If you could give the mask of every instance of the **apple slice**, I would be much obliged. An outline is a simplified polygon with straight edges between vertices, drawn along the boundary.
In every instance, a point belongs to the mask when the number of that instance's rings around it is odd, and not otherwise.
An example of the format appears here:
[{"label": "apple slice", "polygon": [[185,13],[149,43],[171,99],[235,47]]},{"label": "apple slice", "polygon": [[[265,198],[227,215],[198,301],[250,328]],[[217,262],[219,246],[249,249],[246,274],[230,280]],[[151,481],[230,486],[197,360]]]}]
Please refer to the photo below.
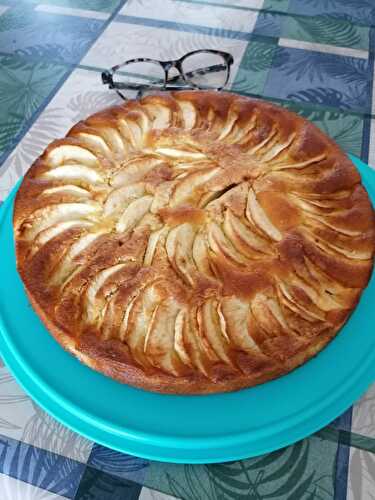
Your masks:
[{"label": "apple slice", "polygon": [[276,127],[272,127],[268,136],[260,142],[249,149],[248,148],[247,152],[249,155],[253,155],[265,147],[268,143],[272,142],[272,141],[277,133],[277,131]]},{"label": "apple slice", "polygon": [[331,304],[332,309],[339,308],[345,308],[352,304],[355,296],[357,292],[357,288],[347,288],[335,281],[327,275],[309,259],[305,256],[304,260],[307,268],[310,274],[314,279],[314,284],[318,289],[319,299],[324,302],[324,308],[321,304],[319,307],[323,310],[329,310],[327,309]]},{"label": "apple slice", "polygon": [[292,144],[297,135],[294,131],[284,143],[278,142],[273,145],[270,149],[268,149],[267,153],[262,156],[262,161],[264,162],[268,162],[272,160],[281,153],[285,154],[288,149]]},{"label": "apple slice", "polygon": [[115,154],[123,156],[127,152],[129,151],[129,144],[125,141],[120,132],[116,128],[112,127],[100,127],[100,132],[103,134],[105,141],[109,144],[110,148]]},{"label": "apple slice", "polygon": [[191,224],[186,223],[175,227],[169,233],[166,242],[166,249],[169,260],[172,266],[182,277],[189,285],[193,285],[194,283],[195,266],[192,259],[192,248],[195,236],[195,232]]},{"label": "apple slice", "polygon": [[75,259],[83,252],[100,236],[106,232],[104,229],[99,231],[86,233],[79,237],[70,247],[58,265],[55,271],[50,278],[50,284],[53,286],[59,286],[63,288],[67,284],[67,280],[71,277],[72,273],[80,264]]},{"label": "apple slice", "polygon": [[78,186],[74,185],[66,184],[68,185],[62,185],[46,189],[40,194],[44,196],[58,194],[72,196],[76,196],[80,198],[90,198],[92,194],[88,190]]},{"label": "apple slice", "polygon": [[84,132],[80,132],[76,135],[82,142],[86,143],[96,149],[105,157],[111,158],[113,154],[111,150],[105,140],[98,134]]},{"label": "apple slice", "polygon": [[105,283],[110,276],[124,267],[126,263],[119,263],[108,268],[101,270],[92,280],[86,291],[85,302],[85,308],[86,320],[90,323],[95,323],[99,319],[101,312],[105,305],[105,298],[97,299],[97,293],[99,290]]},{"label": "apple slice", "polygon": [[131,145],[135,149],[140,149],[143,144],[143,134],[141,129],[135,121],[131,119],[120,119],[118,123],[122,134]]},{"label": "apple slice", "polygon": [[210,277],[214,277],[213,273],[210,266],[208,248],[208,243],[206,238],[203,232],[198,232],[195,237],[193,244],[192,252],[193,260],[199,272],[205,275]]},{"label": "apple slice", "polygon": [[180,108],[185,130],[189,130],[193,129],[196,123],[197,117],[197,113],[194,105],[190,102],[189,101],[177,100],[177,103]]},{"label": "apple slice", "polygon": [[131,202],[128,206],[124,211],[118,221],[116,225],[116,232],[125,232],[130,230],[137,226],[141,220],[149,210],[153,200],[153,196],[144,196]]},{"label": "apple slice", "polygon": [[245,351],[259,351],[259,349],[249,332],[249,323],[250,310],[249,303],[245,302],[234,296],[228,296],[230,297],[225,297],[221,300],[220,307],[225,320],[225,330],[232,343],[239,349]]},{"label": "apple slice", "polygon": [[216,307],[216,309],[220,326],[221,332],[226,341],[229,343],[231,342],[228,333],[227,326],[227,322],[224,314],[222,309],[222,305],[221,302],[217,302]]},{"label": "apple slice", "polygon": [[122,319],[119,331],[119,337],[121,341],[124,341],[127,335],[130,313],[131,313],[136,300],[138,298],[139,292],[139,290],[136,294],[130,297],[125,307],[124,312],[123,319]]},{"label": "apple slice", "polygon": [[210,168],[208,169],[203,169],[196,172],[191,173],[185,177],[184,177],[182,181],[176,184],[172,197],[170,201],[171,206],[174,206],[189,202],[194,198],[194,192],[198,189],[202,189],[206,183],[220,172],[222,170],[219,168]]},{"label": "apple slice", "polygon": [[86,202],[84,203],[63,203],[52,205],[48,205],[37,210],[27,217],[21,224],[18,230],[26,240],[33,240],[37,234],[59,222],[74,220],[81,218],[87,220],[94,220],[101,211],[100,205],[94,202]]},{"label": "apple slice", "polygon": [[186,349],[184,337],[184,324],[186,320],[186,311],[180,310],[177,315],[175,320],[174,335],[174,348],[183,363],[189,367],[193,367],[193,365],[189,355]]},{"label": "apple slice", "polygon": [[92,227],[93,223],[89,221],[77,220],[70,220],[72,221],[61,222],[49,227],[43,231],[39,232],[32,245],[30,256],[34,255],[42,246],[52,239],[59,235],[65,231],[74,227],[87,228]]},{"label": "apple slice", "polygon": [[146,109],[147,113],[151,118],[151,129],[164,129],[169,127],[171,123],[172,119],[172,114],[170,108],[154,102],[155,103],[144,103],[143,106]]},{"label": "apple slice", "polygon": [[50,166],[55,167],[63,164],[69,161],[74,160],[75,162],[82,163],[89,166],[98,166],[98,160],[96,156],[91,152],[83,147],[75,145],[68,144],[64,144],[55,147],[48,152],[47,157],[48,162]]},{"label": "apple slice", "polygon": [[282,282],[278,282],[277,285],[279,291],[279,295],[280,299],[285,306],[307,321],[313,322],[318,321],[325,321],[325,315],[323,311],[319,312],[319,310],[316,306],[313,311],[307,308],[305,303],[302,305],[298,303],[294,296],[291,292],[286,284]]},{"label": "apple slice", "polygon": [[[122,336],[129,347],[135,360],[144,366],[150,366],[150,361],[145,351],[145,346],[148,342],[151,327],[153,320],[154,313],[161,301],[161,297],[157,286],[149,285],[141,290],[135,299],[128,314],[127,329],[125,335]],[[127,318],[124,315],[124,321]]]},{"label": "apple slice", "polygon": [[175,327],[177,315],[180,310],[180,306],[171,298],[169,298],[157,306],[150,327],[144,349],[145,354],[152,365],[168,373],[178,376],[184,368],[184,364],[174,349],[175,339]]},{"label": "apple slice", "polygon": [[158,244],[161,237],[167,233],[168,229],[166,228],[162,228],[156,231],[155,231],[151,234],[149,238],[148,243],[144,257],[143,265],[146,266],[151,266],[156,250]]},{"label": "apple slice", "polygon": [[162,208],[169,206],[169,201],[172,195],[174,188],[176,184],[176,181],[166,181],[157,187],[154,194],[154,198],[153,202],[151,206],[151,212],[155,214],[159,213]]},{"label": "apple slice", "polygon": [[248,265],[249,261],[246,257],[235,250],[230,241],[226,238],[219,225],[215,223],[208,223],[208,239],[209,245],[213,252],[217,254],[217,255],[221,255],[237,264],[244,265]]},{"label": "apple slice", "polygon": [[275,171],[276,171],[288,169],[303,169],[314,164],[321,162],[321,161],[326,159],[326,156],[323,152],[322,154],[299,163],[276,163],[270,168]]},{"label": "apple slice", "polygon": [[227,332],[222,327],[217,309],[218,307],[218,301],[212,298],[206,300],[201,308],[202,321],[201,325],[202,329],[202,333],[220,360],[229,365],[233,366],[233,362],[230,358],[229,351],[229,344],[226,336]]},{"label": "apple slice", "polygon": [[[362,234],[361,231],[353,230],[341,226],[342,222],[342,218],[337,218],[335,221],[336,214],[319,215],[319,216],[314,215],[311,213],[306,214],[306,218],[314,220],[316,223],[321,224],[341,234],[349,236],[359,236]],[[350,214],[347,220],[354,223],[353,218],[351,221],[349,220]],[[342,212],[340,215],[342,216]]]},{"label": "apple slice", "polygon": [[145,183],[139,181],[138,183],[127,185],[113,190],[108,196],[104,204],[104,208],[103,215],[105,216],[117,214],[120,211],[129,205],[132,201],[141,197],[146,194],[145,187]]},{"label": "apple slice", "polygon": [[237,217],[228,208],[225,212],[223,229],[227,237],[239,252],[251,258],[264,258],[265,254],[269,256],[272,252],[267,241],[260,237],[247,226]]},{"label": "apple slice", "polygon": [[[200,338],[198,330],[198,324],[196,318],[197,312],[196,307],[187,313],[183,326],[183,339],[185,348],[193,366],[197,368],[201,373],[208,377],[212,363],[211,359],[208,356]],[[218,361],[215,356],[215,361]]]},{"label": "apple slice", "polygon": [[325,293],[324,289],[324,285],[326,280],[322,279],[315,283],[310,278],[309,283],[311,284],[307,284],[306,281],[295,276],[288,279],[289,283],[302,289],[305,293],[315,305],[315,306],[323,311],[328,311],[336,309],[340,307],[337,301],[329,294]]},{"label": "apple slice", "polygon": [[111,181],[111,185],[116,188],[122,186],[126,186],[137,182],[142,180],[145,176],[148,173],[157,166],[163,163],[160,159],[149,157],[144,157],[142,158],[136,158],[128,162],[121,167],[121,169],[116,172]]},{"label": "apple slice", "polygon": [[85,165],[75,164],[65,164],[44,172],[41,177],[54,180],[62,180],[72,182],[77,181],[78,184],[83,182],[88,184],[92,184],[96,185],[103,184],[105,181],[104,177],[96,170]]},{"label": "apple slice", "polygon": [[250,222],[254,222],[257,227],[272,240],[279,241],[282,239],[282,235],[280,231],[274,226],[268,217],[266,213],[257,200],[254,190],[250,187],[248,195],[246,211],[246,215]]},{"label": "apple slice", "polygon": [[206,155],[202,153],[193,151],[186,150],[175,148],[165,147],[160,148],[156,148],[156,152],[161,155],[166,156],[173,159],[192,160],[203,160],[207,159]]}]

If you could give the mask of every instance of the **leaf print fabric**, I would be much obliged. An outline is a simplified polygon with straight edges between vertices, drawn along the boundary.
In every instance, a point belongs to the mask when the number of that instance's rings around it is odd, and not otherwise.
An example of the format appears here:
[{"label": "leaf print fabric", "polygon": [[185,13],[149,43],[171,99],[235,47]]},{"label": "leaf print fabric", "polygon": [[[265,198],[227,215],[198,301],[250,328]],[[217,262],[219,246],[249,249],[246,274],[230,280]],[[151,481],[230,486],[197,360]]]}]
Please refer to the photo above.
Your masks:
[{"label": "leaf print fabric", "polygon": [[[300,442],[290,447],[256,458],[229,463],[205,465],[169,465],[159,466],[155,463],[150,463],[150,470],[144,483],[153,488],[157,488],[186,500],[251,499],[264,500],[271,498],[278,500],[293,499],[316,498],[327,500],[333,498],[334,486],[334,468],[337,448],[335,444],[321,441],[315,438]],[[320,465],[310,459],[318,454],[322,456]]]},{"label": "leaf print fabric", "polygon": [[333,45],[342,47],[366,48],[368,45],[368,38],[369,28],[352,24],[351,20],[346,16],[342,14],[338,16],[334,13],[328,15],[321,15],[312,17],[304,15],[303,16],[293,15],[283,21],[281,32],[281,36],[294,39]]},{"label": "leaf print fabric", "polygon": [[0,469],[3,473],[26,482],[30,483],[39,488],[61,495],[72,497],[76,490],[80,482],[84,469],[84,465],[60,455],[52,453],[36,447],[32,447],[16,441],[0,436]]},{"label": "leaf print fabric", "polygon": [[[304,50],[298,49],[283,49],[288,55],[288,61],[282,65],[271,69],[264,93],[270,96],[292,100],[293,94],[310,89],[319,88],[323,86],[333,92],[338,92],[342,97],[342,102],[346,109],[361,111],[362,113],[369,112],[372,76],[369,61],[350,57],[342,57],[339,61],[334,54],[325,54],[311,51],[306,55]],[[333,102],[333,107],[342,107]]]},{"label": "leaf print fabric", "polygon": [[16,56],[4,56],[0,58],[0,154],[8,149],[15,139],[27,125],[28,121],[49,95],[67,72],[66,68],[52,63],[37,63],[21,60]]},{"label": "leaf print fabric", "polygon": [[[344,149],[375,166],[374,77],[375,23],[375,4],[373,0],[175,0],[164,2],[180,16],[176,22],[150,0],[3,0],[0,9],[0,201],[4,199],[17,181],[54,138],[62,136],[78,121],[100,109],[121,103],[116,94],[103,88],[99,73],[110,65],[132,57],[176,57],[198,48],[219,48],[232,52],[235,60],[231,85],[236,92],[277,103],[312,121]],[[370,389],[360,402],[318,433],[284,449],[246,460],[208,465],[170,464],[151,461],[114,451],[81,437],[48,415],[21,390],[0,359],[0,500],[172,500],[176,498],[191,500],[368,500],[375,496],[375,389]],[[201,14],[198,19],[192,15],[198,8]]]}]

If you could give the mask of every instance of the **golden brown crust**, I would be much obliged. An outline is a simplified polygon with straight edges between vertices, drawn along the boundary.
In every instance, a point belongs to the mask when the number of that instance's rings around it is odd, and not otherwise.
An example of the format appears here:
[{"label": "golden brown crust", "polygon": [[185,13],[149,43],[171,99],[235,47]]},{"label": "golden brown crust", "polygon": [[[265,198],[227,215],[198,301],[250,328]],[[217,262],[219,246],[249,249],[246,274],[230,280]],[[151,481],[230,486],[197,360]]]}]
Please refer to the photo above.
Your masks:
[{"label": "golden brown crust", "polygon": [[188,91],[147,97],[107,109],[74,126],[64,139],[54,141],[28,171],[18,192],[14,210],[14,226],[18,269],[33,307],[57,341],[87,365],[119,381],[154,391],[186,394],[230,391],[258,384],[287,373],[319,352],[337,333],[354,308],[371,274],[375,247],[374,212],[357,170],[337,145],[306,120],[277,106],[227,93]]}]

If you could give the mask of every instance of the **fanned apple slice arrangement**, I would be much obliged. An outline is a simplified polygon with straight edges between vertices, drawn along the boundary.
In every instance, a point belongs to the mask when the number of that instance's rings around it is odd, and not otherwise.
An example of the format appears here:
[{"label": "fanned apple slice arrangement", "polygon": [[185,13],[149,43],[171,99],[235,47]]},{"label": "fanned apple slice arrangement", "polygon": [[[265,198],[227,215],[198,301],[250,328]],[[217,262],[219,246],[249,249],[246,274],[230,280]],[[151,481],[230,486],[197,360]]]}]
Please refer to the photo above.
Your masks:
[{"label": "fanned apple slice arrangement", "polygon": [[227,93],[186,91],[147,97],[105,110],[75,125],[64,139],[54,141],[28,171],[16,196],[14,224],[18,269],[35,310],[58,341],[87,365],[123,382],[158,392],[197,393],[228,391],[248,387],[285,374],[320,351],[339,330],[355,306],[371,274],[374,252],[374,212],[357,170],[336,144],[306,120],[277,106]]}]

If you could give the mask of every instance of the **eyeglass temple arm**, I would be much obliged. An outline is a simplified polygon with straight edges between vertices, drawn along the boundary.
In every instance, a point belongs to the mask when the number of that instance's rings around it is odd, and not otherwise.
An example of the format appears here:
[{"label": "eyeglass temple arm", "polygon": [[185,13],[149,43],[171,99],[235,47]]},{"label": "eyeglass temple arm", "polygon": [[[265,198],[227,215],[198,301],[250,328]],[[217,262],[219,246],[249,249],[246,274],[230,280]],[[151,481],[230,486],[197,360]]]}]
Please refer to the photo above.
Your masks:
[{"label": "eyeglass temple arm", "polygon": [[[148,89],[152,86],[160,82],[160,80],[153,81],[148,84],[125,83],[121,82],[114,82],[112,74],[110,71],[104,71],[101,76],[103,84],[108,84],[110,89],[118,89],[141,90]],[[190,77],[199,74],[203,75],[209,73],[222,70],[227,68],[227,66],[223,64],[219,64],[208,67],[199,69],[186,73],[185,76]],[[166,81],[166,84],[173,83],[177,81],[181,78],[181,75],[176,75],[176,76]],[[167,87],[171,90],[177,90],[181,87]]]},{"label": "eyeglass temple arm", "polygon": [[103,84],[108,84],[110,89],[121,89],[142,90],[140,89],[148,88],[150,86],[147,84],[126,83],[120,82],[114,82],[112,73],[109,71],[104,71],[101,75]]},{"label": "eyeglass temple arm", "polygon": [[[216,64],[218,65],[214,65],[204,68],[197,69],[189,72],[185,73],[185,76],[190,77],[197,75],[202,75],[215,72],[220,71],[224,69],[227,70],[227,66],[223,64]],[[172,83],[179,80],[181,77],[181,75],[176,75],[176,76],[170,79],[168,79],[167,83]]]}]

